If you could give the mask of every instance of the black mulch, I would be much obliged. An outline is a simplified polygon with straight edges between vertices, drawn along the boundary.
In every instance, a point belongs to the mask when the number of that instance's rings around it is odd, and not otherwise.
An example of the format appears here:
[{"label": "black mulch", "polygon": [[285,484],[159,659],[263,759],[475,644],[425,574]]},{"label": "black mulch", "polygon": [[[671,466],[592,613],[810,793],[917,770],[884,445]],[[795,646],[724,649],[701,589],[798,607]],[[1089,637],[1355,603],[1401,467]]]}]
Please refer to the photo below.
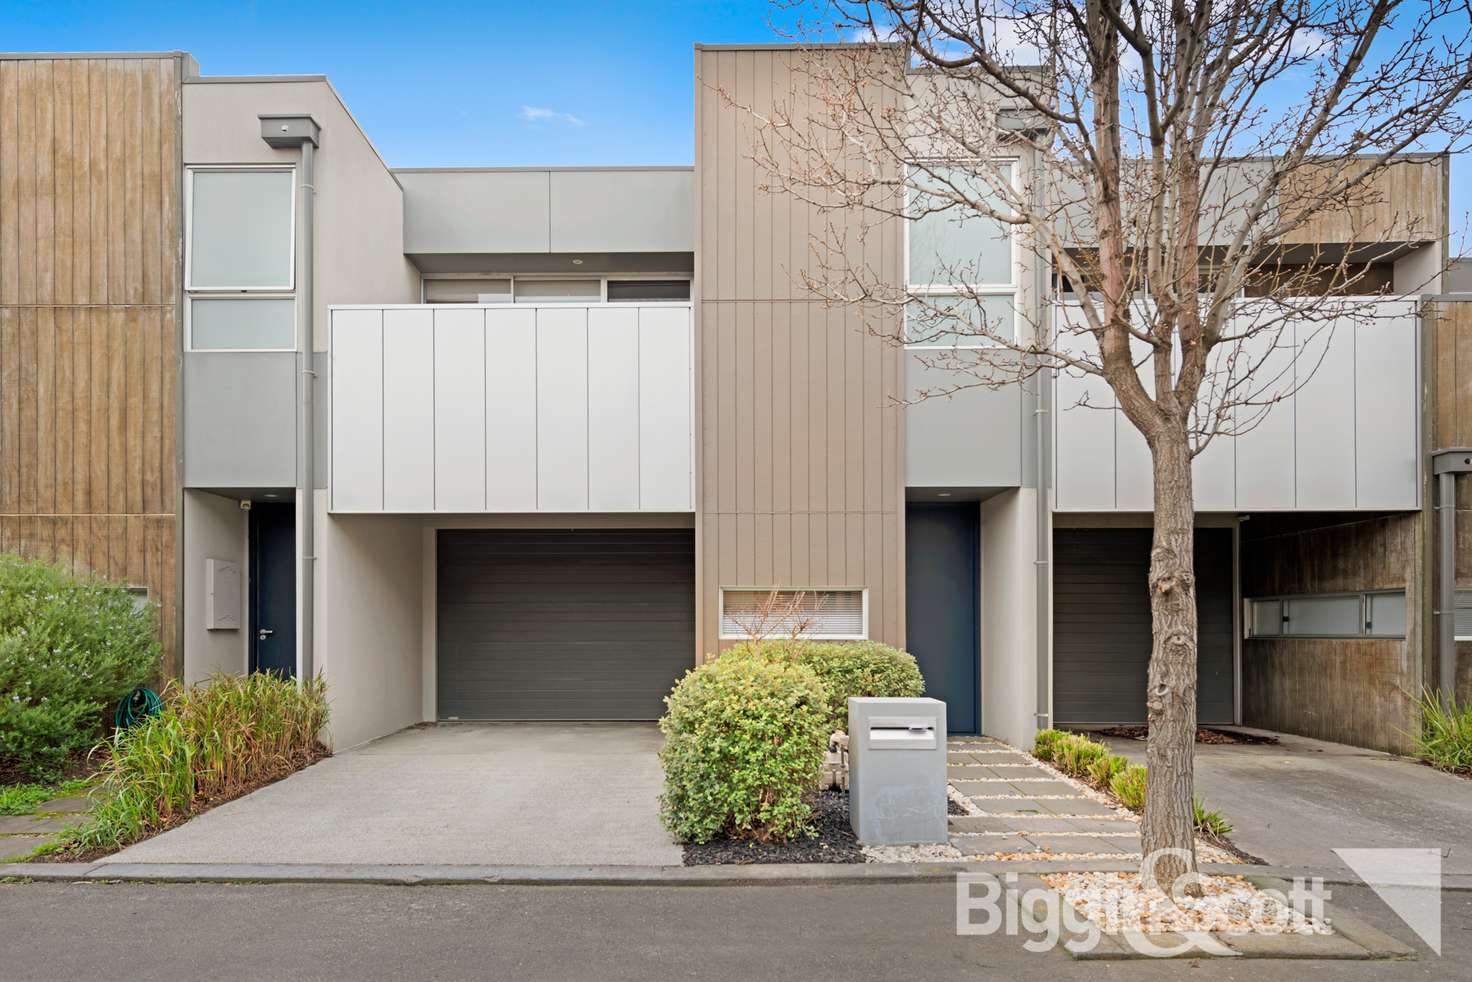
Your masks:
[{"label": "black mulch", "polygon": [[948,797],[947,800],[947,815],[967,815],[970,813],[958,803]]},{"label": "black mulch", "polygon": [[[1236,744],[1257,745],[1274,745],[1280,743],[1276,737],[1208,727],[1199,727],[1196,736],[1196,743],[1214,745],[1232,745]],[[1148,738],[1148,728],[1144,726],[1116,726],[1095,731],[1102,735],[1142,741]]]},{"label": "black mulch", "polygon": [[684,844],[684,864],[688,866],[726,864],[813,863],[864,863],[865,857],[850,826],[847,791],[829,791],[817,792],[814,803],[814,825],[818,833],[811,837],[801,836],[791,841],[763,843],[752,840],[735,840],[722,836],[703,844]]}]

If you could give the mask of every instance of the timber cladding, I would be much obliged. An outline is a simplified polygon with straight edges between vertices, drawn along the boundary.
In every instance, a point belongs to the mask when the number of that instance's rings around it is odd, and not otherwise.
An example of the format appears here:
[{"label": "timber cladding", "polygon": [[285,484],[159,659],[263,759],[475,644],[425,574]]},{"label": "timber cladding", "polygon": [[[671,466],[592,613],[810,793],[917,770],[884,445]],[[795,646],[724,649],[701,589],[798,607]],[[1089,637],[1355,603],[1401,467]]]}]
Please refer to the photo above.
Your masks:
[{"label": "timber cladding", "polygon": [[175,556],[177,503],[176,430],[179,307],[181,292],[181,79],[191,62],[185,54],[0,58],[0,550],[55,561],[69,568],[145,588],[158,605],[165,676],[178,671]]},{"label": "timber cladding", "polygon": [[845,260],[863,263],[893,283],[901,283],[902,239],[897,220],[861,231],[856,208],[826,214],[789,194],[761,188],[776,183],[754,160],[755,116],[780,111],[796,119],[821,118],[824,110],[802,61],[823,55],[801,50],[700,48],[696,52],[696,136],[697,592],[697,643],[705,654],[717,652],[719,590],[734,587],[867,587],[870,638],[898,645],[904,642],[904,488],[901,409],[902,351],[874,333],[864,312],[853,306],[825,304],[803,281],[833,223],[850,223]]},{"label": "timber cladding", "polygon": [[1417,705],[1421,690],[1421,620],[1411,613],[1420,609],[1422,594],[1422,516],[1418,512],[1359,518],[1329,525],[1310,516],[1255,516],[1243,526],[1240,562],[1243,597],[1406,589],[1407,637],[1403,639],[1355,638],[1245,639],[1242,643],[1243,722],[1247,725],[1393,752],[1407,752],[1419,723]]}]

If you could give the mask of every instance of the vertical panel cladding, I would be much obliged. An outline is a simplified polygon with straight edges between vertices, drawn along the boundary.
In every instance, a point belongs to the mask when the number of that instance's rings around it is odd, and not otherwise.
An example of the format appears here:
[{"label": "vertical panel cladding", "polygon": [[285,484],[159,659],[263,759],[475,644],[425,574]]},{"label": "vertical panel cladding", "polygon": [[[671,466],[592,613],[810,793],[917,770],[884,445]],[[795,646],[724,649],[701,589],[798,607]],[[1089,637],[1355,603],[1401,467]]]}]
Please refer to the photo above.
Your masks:
[{"label": "vertical panel cladding", "polygon": [[173,529],[178,486],[174,462],[177,352],[179,125],[179,56],[0,59],[0,432],[0,542],[7,551],[54,559],[72,568],[144,586],[159,608],[164,674],[176,673]]},{"label": "vertical panel cladding", "polygon": [[383,386],[384,510],[408,512],[431,511],[434,507],[434,333],[432,312],[427,309],[390,309],[383,311]]},{"label": "vertical panel cladding", "polygon": [[1355,333],[1355,416],[1357,440],[1356,469],[1357,506],[1361,508],[1397,507],[1417,497],[1420,472],[1418,431],[1420,392],[1418,373],[1421,327],[1410,302],[1391,313],[1351,327]]},{"label": "vertical panel cladding", "polygon": [[437,511],[482,511],[486,506],[486,352],[485,315],[481,309],[452,310],[441,309],[434,311],[434,503]]},{"label": "vertical panel cladding", "polygon": [[[870,637],[903,644],[903,430],[895,400],[902,390],[902,359],[887,341],[868,332],[863,311],[853,307],[825,307],[807,288],[800,269],[833,218],[842,229],[855,226],[858,216],[824,215],[788,194],[760,191],[757,185],[777,183],[752,163],[757,122],[748,110],[784,112],[799,121],[822,110],[803,60],[828,56],[812,50],[697,49],[696,53],[697,145],[697,374],[699,379],[697,472],[700,650],[716,652],[719,591],[722,586],[859,586],[870,592]],[[879,236],[871,235],[863,258],[897,277],[899,264],[881,261],[900,254],[898,223],[885,223]]]},{"label": "vertical panel cladding", "polygon": [[639,508],[640,425],[639,420],[640,345],[639,312],[635,307],[589,308],[588,312],[587,349],[588,392],[587,396],[588,508],[595,511],[633,511]]},{"label": "vertical panel cladding", "polygon": [[333,509],[345,511],[378,511],[384,508],[384,433],[382,312],[377,310],[339,310],[332,312],[331,363],[333,372],[331,418],[331,481]]},{"label": "vertical panel cladding", "polygon": [[537,310],[537,363],[536,386],[537,422],[537,508],[546,511],[583,511],[588,509],[589,478],[588,459],[588,356],[587,311],[582,308],[546,308]]},{"label": "vertical panel cladding", "polygon": [[537,507],[537,390],[538,364],[536,310],[528,308],[486,310],[485,357],[486,395],[485,417],[486,449],[486,509],[493,511],[534,511]]},{"label": "vertical panel cladding", "polygon": [[690,310],[683,308],[649,307],[639,310],[638,334],[638,415],[639,509],[650,511],[687,511],[693,509],[691,364],[692,358]]},{"label": "vertical panel cladding", "polygon": [[1303,505],[1336,509],[1353,508],[1355,504],[1356,457],[1355,452],[1356,423],[1355,350],[1356,332],[1353,324],[1341,319],[1307,327],[1299,331],[1300,352],[1296,366],[1297,382],[1294,398],[1296,500]]}]

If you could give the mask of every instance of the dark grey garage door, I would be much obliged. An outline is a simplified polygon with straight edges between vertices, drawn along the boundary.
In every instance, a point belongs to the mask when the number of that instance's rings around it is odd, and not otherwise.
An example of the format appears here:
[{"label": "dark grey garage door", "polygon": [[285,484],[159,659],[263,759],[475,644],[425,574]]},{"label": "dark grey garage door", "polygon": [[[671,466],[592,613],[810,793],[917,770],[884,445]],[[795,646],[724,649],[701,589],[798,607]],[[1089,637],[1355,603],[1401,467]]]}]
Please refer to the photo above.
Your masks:
[{"label": "dark grey garage door", "polygon": [[693,530],[619,530],[443,530],[438,533],[437,612],[438,715],[442,719],[636,719],[657,719],[663,712],[662,698],[695,658]]},{"label": "dark grey garage door", "polygon": [[[1147,585],[1151,531],[1147,529],[1058,529],[1054,539],[1054,714],[1059,724],[1144,723],[1151,627]],[[1206,724],[1233,722],[1233,633],[1232,536],[1231,529],[1198,529],[1195,538],[1199,636],[1198,661],[1198,719]]]}]

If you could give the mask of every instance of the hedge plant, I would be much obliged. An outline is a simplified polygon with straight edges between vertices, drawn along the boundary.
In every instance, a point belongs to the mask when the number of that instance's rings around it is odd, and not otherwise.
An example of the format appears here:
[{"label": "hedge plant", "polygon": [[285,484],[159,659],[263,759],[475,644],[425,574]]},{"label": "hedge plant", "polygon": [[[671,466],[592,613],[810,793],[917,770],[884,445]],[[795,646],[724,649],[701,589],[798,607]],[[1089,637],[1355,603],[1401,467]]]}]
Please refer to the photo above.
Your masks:
[{"label": "hedge plant", "polygon": [[125,587],[92,578],[75,576],[51,564],[0,555],[0,776],[47,781],[56,779],[70,758],[83,754],[105,736],[113,707],[124,694],[155,677],[160,652],[153,604],[141,604]]},{"label": "hedge plant", "polygon": [[918,697],[924,693],[924,680],[914,657],[906,652],[874,641],[830,642],[779,639],[743,642],[726,651],[721,658],[754,658],[802,665],[813,671],[825,687],[829,730],[847,729],[848,697]]},{"label": "hedge plant", "polygon": [[809,831],[811,808],[806,795],[816,786],[829,734],[828,693],[813,671],[800,664],[761,659],[722,657],[687,673],[666,699],[668,711],[659,724],[666,741],[660,755],[665,771],[665,788],[661,798],[662,821],[682,841],[701,843],[723,833],[732,837],[781,841]]}]

